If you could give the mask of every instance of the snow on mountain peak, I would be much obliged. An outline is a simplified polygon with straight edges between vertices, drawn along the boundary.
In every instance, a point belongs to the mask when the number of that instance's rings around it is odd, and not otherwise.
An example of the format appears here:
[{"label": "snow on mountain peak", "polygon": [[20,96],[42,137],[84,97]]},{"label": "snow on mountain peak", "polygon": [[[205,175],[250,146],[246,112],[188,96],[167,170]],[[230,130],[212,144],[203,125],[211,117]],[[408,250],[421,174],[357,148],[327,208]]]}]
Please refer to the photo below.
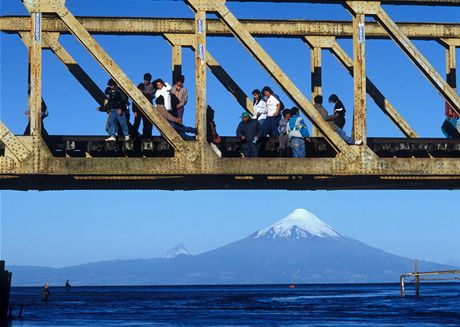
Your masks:
[{"label": "snow on mountain peak", "polygon": [[179,244],[174,247],[166,252],[160,257],[163,259],[171,259],[176,257],[180,255],[191,255],[191,254],[185,246],[184,244]]},{"label": "snow on mountain peak", "polygon": [[337,238],[342,236],[330,227],[330,226],[323,222],[317,217],[315,215],[304,209],[296,209],[291,214],[272,225],[259,231],[255,237],[256,239],[264,236],[272,238],[306,238],[310,236],[321,237],[328,237]]}]

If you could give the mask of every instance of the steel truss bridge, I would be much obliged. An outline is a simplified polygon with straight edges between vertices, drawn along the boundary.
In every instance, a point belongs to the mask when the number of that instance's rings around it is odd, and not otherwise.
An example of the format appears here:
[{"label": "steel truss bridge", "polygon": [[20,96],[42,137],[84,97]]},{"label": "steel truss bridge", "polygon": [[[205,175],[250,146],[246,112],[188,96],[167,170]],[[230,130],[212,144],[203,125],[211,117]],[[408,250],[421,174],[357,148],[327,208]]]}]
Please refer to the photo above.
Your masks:
[{"label": "steel truss bridge", "polygon": [[[288,0],[283,2],[312,2],[342,5],[350,13],[351,21],[312,21],[238,20],[226,4],[233,0],[185,0],[195,15],[195,19],[172,19],[109,17],[75,17],[66,6],[65,0],[22,0],[31,16],[0,16],[0,28],[3,33],[15,33],[22,39],[29,52],[29,83],[31,91],[29,97],[31,136],[16,136],[0,120],[0,188],[25,190],[84,189],[309,189],[460,189],[460,142],[454,140],[421,138],[366,75],[366,39],[392,39],[456,112],[460,113],[460,98],[456,92],[456,48],[460,46],[460,23],[395,23],[384,9],[385,4],[423,6],[460,6],[460,0],[418,0],[340,1]],[[240,158],[238,141],[231,137],[223,137],[221,159],[206,142],[206,81],[208,68],[246,111],[252,112],[252,102],[206,48],[206,38],[214,36],[236,37],[315,126],[307,159],[279,158],[275,156],[276,140],[269,140],[262,158]],[[101,136],[41,136],[42,50],[51,50],[99,104],[103,102],[104,94],[58,41],[61,34],[72,34],[117,83],[161,133],[161,137],[133,143],[105,143]],[[198,133],[195,141],[184,141],[152,106],[118,65],[92,37],[97,34],[128,35],[162,35],[172,48],[173,76],[180,74],[182,66],[182,47],[193,48],[196,55],[196,121]],[[330,50],[354,79],[353,138],[365,140],[363,146],[347,145],[320,115],[308,99],[322,93],[321,75],[321,50]],[[289,78],[254,37],[300,38],[311,48],[311,68],[312,92],[307,97]],[[366,133],[366,93],[406,137],[402,138],[368,138]],[[436,40],[446,49],[446,79],[441,75],[413,44],[415,39]],[[353,39],[353,53],[351,58],[337,41],[338,37]],[[207,19],[207,13],[215,13],[218,19]],[[374,17],[375,22],[366,21],[366,16]],[[267,0],[258,2],[281,2]]]}]

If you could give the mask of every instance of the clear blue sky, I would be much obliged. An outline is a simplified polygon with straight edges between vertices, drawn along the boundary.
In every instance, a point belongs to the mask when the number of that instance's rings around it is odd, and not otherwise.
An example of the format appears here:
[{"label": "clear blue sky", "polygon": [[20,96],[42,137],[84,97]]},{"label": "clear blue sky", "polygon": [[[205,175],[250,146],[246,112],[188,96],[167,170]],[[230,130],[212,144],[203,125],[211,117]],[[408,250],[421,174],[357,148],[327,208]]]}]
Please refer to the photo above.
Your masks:
[{"label": "clear blue sky", "polygon": [[[239,239],[282,218],[295,208],[302,207],[310,210],[341,233],[396,254],[441,262],[451,259],[460,260],[460,223],[455,205],[458,201],[458,191],[337,191],[333,192],[239,191],[162,192],[158,191],[122,191],[12,192],[1,192],[1,256],[11,264],[24,264],[62,266],[104,259],[150,257],[158,255],[181,241],[194,253],[199,253]],[[436,91],[392,41],[367,41],[368,75],[419,134],[425,137],[441,137],[440,126],[443,119],[443,101]],[[96,104],[52,53],[44,51],[43,96],[51,112],[45,123],[50,134],[78,134],[103,135],[106,117],[95,110]],[[17,35],[0,34],[1,46],[1,118],[15,133],[22,133],[26,122],[25,110],[27,106],[27,51]],[[171,54],[170,47],[161,37],[131,37],[97,36],[97,40],[137,84],[146,71],[170,81]],[[75,15],[192,17],[192,11],[181,1],[113,1],[68,0],[68,6]],[[246,92],[269,84],[282,95],[278,87],[236,40],[229,38],[209,38],[207,48]],[[340,6],[329,5],[228,3],[238,18],[293,19],[350,19],[349,13]],[[261,43],[298,86],[308,94],[310,89],[310,54],[306,45],[297,39],[259,39]],[[212,75],[208,74],[208,101],[216,110],[216,121],[221,135],[233,135],[241,108]],[[328,52],[323,52],[323,72],[324,94],[338,93],[348,108],[348,122],[352,119],[353,82],[348,74]],[[460,22],[460,8],[402,7],[387,6],[387,10],[395,21],[423,21]],[[60,42],[103,89],[109,77],[72,36],[62,36]],[[369,104],[368,131],[370,136],[402,136],[370,99]],[[417,46],[441,74],[445,74],[445,50],[434,41],[415,41]],[[184,71],[191,96],[185,115],[186,124],[193,125],[194,53],[184,49]],[[0,2],[1,15],[27,14],[20,0],[9,0]],[[351,56],[352,40],[341,40],[341,44]],[[292,105],[286,97],[282,97],[287,106]],[[345,128],[350,133],[350,123]]]}]

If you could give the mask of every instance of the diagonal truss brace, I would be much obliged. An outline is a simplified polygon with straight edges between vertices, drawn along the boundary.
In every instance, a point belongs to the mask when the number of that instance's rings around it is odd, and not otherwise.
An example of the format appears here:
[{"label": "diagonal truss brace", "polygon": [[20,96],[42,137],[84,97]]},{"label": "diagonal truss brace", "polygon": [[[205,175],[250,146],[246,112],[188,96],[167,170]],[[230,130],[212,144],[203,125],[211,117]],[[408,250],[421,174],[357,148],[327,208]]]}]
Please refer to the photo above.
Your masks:
[{"label": "diagonal truss brace", "polygon": [[449,103],[450,103],[456,112],[460,114],[460,98],[452,87],[449,86],[447,82],[443,79],[439,73],[429,62],[401,30],[380,5],[378,9],[374,15],[376,19],[389,35],[402,50],[419,69],[445,99]]},{"label": "diagonal truss brace", "polygon": [[0,140],[17,159],[21,162],[27,159],[32,154],[26,146],[8,129],[4,123],[0,121]]},{"label": "diagonal truss brace", "polygon": [[[229,92],[237,101],[241,106],[245,110],[253,114],[253,104],[251,100],[243,90],[239,86],[235,81],[225,70],[211,54],[207,49],[205,59],[206,57],[206,64],[209,69],[219,81]],[[195,40],[192,35],[170,34],[164,34],[164,36],[169,43],[173,46],[191,47],[195,52],[196,50]]]},{"label": "diagonal truss brace", "polygon": [[64,5],[60,4],[50,3],[54,11],[62,20],[69,30],[90,53],[131,99],[137,104],[144,115],[160,130],[162,134],[167,140],[176,150],[184,152],[191,149],[188,145],[161,115],[154,109],[152,105],[136,87],[134,84],[114,61],[96,41],[83,27],[80,22],[76,19]]},{"label": "diagonal truss brace", "polygon": [[[418,138],[419,136],[380,91],[369,78],[366,78],[366,90],[369,95],[383,112],[388,116],[404,135],[411,138]],[[308,44],[312,47],[320,48],[329,50],[347,70],[352,77],[354,73],[353,65],[353,61],[351,57],[349,57],[345,50],[339,45],[334,37],[326,37],[306,36],[305,39]]]},{"label": "diagonal truss brace", "polygon": [[283,71],[260,45],[248,31],[244,25],[240,23],[237,19],[223,3],[215,5],[215,11],[224,24],[227,25],[232,32],[253,56],[266,70],[280,86],[301,109],[311,121],[323,134],[326,138],[336,150],[345,156],[351,158],[355,157],[359,152],[352,146],[347,145],[340,137],[321,116],[300,90],[287,76]]},{"label": "diagonal truss brace", "polygon": [[[69,54],[58,40],[61,33],[46,32],[42,34],[42,48],[51,50],[66,67],[69,71],[88,92],[99,105],[102,106],[106,97],[104,93],[85,71],[81,67],[71,55]],[[26,47],[30,47],[31,37],[30,32],[18,32]]]}]

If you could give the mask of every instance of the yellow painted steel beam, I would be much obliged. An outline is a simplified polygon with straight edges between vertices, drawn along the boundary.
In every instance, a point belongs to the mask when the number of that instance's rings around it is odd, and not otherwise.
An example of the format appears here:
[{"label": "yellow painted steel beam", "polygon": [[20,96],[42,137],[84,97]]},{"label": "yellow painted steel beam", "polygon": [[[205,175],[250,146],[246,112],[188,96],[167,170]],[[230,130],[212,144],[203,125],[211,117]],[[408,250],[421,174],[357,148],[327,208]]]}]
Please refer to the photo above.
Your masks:
[{"label": "yellow painted steel beam", "polygon": [[172,80],[174,84],[175,82],[178,77],[178,76],[182,75],[182,46],[180,45],[173,45],[172,48]]},{"label": "yellow painted steel beam", "polygon": [[[301,158],[296,159],[288,158],[213,158],[203,166],[198,168],[185,160],[177,158],[96,158],[92,157],[84,158],[76,158],[49,157],[42,161],[41,170],[33,174],[38,175],[87,176],[111,176],[112,180],[125,176],[171,176],[171,171],[176,175],[219,175],[242,176],[308,176],[327,177],[354,176],[369,177],[373,176],[390,179],[460,179],[460,160],[456,158],[377,158],[367,159],[363,157],[358,157],[351,161],[344,157],[330,158]],[[26,172],[20,167],[16,166],[14,170],[0,171],[0,176],[10,174],[27,175],[33,172]]]},{"label": "yellow painted steel beam", "polygon": [[[322,51],[321,47],[312,47],[311,50],[311,89],[312,101],[314,104],[314,98],[319,95],[322,95]],[[322,135],[314,125],[312,127],[312,137],[321,137]]]},{"label": "yellow painted steel beam", "polygon": [[447,83],[436,70],[408,38],[392,20],[382,7],[379,7],[375,15],[377,20],[387,31],[392,38],[409,58],[411,59],[424,75],[433,85],[438,91],[452,106],[460,115],[460,98],[456,93]]},{"label": "yellow painted steel beam", "polygon": [[366,86],[366,66],[365,43],[365,12],[356,12],[353,17],[353,59],[354,63],[353,67],[354,93],[354,103],[353,122],[352,135],[355,140],[362,140],[365,145],[367,142],[367,117]]},{"label": "yellow painted steel beam", "polygon": [[30,135],[35,136],[41,135],[41,131],[42,121],[41,117],[42,91],[42,50],[41,46],[42,40],[42,31],[41,26],[42,12],[31,12],[32,19],[31,30],[32,39],[29,48],[29,111],[30,131]]},{"label": "yellow painted steel beam", "polygon": [[31,156],[32,152],[12,133],[3,122],[0,121],[0,142],[3,143],[10,153],[13,154],[16,159],[21,162],[25,160]]},{"label": "yellow painted steel beam", "polygon": [[448,84],[452,89],[456,90],[457,86],[457,78],[456,73],[457,75],[456,54],[456,46],[451,44],[446,48],[446,80]]},{"label": "yellow painted steel beam", "polygon": [[[400,5],[426,5],[433,6],[431,5],[444,6],[460,6],[460,0],[377,0],[383,4]],[[334,4],[342,4],[345,0],[284,0],[281,2],[292,3],[311,3]],[[280,2],[280,0],[226,0],[229,2]],[[363,0],[351,0],[350,2],[363,2]],[[366,2],[371,2],[375,0],[371,0]]]},{"label": "yellow painted steel beam", "polygon": [[[154,18],[93,17],[77,17],[78,20],[87,31],[92,34],[139,35],[161,35],[165,33],[186,34],[194,34],[194,19]],[[252,35],[258,37],[295,37],[302,38],[306,35],[315,36],[334,36],[338,38],[352,38],[353,31],[352,22],[344,21],[319,21],[297,20],[248,20],[242,19],[241,22]],[[442,38],[460,39],[460,23],[432,23],[396,22],[402,31],[408,38],[434,40]],[[1,16],[0,21],[0,31],[14,33],[30,31],[30,17],[22,16]],[[71,34],[64,23],[57,18],[53,17],[42,17],[42,32],[55,32],[63,34]],[[207,31],[207,36],[232,36],[232,31],[218,20],[208,18]],[[389,37],[385,30],[376,22],[366,22],[366,38],[371,39],[388,39]]]},{"label": "yellow painted steel beam", "polygon": [[203,144],[206,142],[207,132],[207,124],[206,120],[207,104],[206,98],[207,86],[207,77],[206,54],[207,45],[206,40],[206,26],[207,22],[206,13],[206,5],[203,5],[204,8],[198,7],[195,13],[195,43],[197,48],[195,52],[195,63],[196,71],[195,75],[196,91],[196,121],[198,133],[197,138],[198,141]]}]

